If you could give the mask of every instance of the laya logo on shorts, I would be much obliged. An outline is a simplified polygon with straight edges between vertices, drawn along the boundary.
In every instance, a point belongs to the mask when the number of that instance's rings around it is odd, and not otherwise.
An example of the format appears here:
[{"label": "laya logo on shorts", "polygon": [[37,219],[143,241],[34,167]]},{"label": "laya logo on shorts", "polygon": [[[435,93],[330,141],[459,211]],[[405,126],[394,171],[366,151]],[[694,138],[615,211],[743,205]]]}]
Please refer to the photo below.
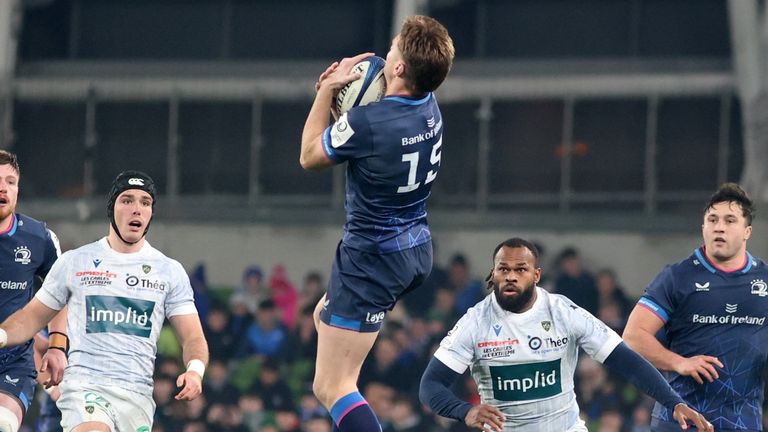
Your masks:
[{"label": "laya logo on shorts", "polygon": [[152,329],[151,317],[156,303],[152,301],[121,297],[92,295],[86,297],[86,306],[87,316],[86,333],[116,333],[133,335],[143,337],[149,337]]},{"label": "laya logo on shorts", "polygon": [[548,362],[503,366],[490,366],[493,394],[494,398],[501,401],[521,401],[541,399],[557,395],[562,392],[561,377],[561,358]]},{"label": "laya logo on shorts", "polygon": [[385,317],[385,313],[386,312],[382,311],[377,313],[372,314],[370,313],[366,313],[366,320],[365,318],[366,323],[372,324],[376,324],[383,321]]}]

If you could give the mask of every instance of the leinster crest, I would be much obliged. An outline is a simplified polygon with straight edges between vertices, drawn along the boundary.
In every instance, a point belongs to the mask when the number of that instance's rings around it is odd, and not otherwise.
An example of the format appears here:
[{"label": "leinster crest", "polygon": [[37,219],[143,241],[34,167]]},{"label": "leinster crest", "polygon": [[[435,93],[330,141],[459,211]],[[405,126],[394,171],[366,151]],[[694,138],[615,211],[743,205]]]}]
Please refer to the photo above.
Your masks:
[{"label": "leinster crest", "polygon": [[542,327],[545,331],[549,331],[551,328],[551,321],[542,321],[541,323]]}]

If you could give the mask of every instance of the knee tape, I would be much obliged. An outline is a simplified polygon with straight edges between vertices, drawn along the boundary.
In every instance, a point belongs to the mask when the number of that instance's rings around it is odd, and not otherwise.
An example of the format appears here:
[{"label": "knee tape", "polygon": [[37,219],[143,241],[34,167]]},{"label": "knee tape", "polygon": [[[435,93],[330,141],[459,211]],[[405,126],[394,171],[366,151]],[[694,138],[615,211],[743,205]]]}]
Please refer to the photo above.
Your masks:
[{"label": "knee tape", "polygon": [[15,414],[10,410],[6,407],[0,406],[0,432],[17,432],[19,428],[19,420]]}]

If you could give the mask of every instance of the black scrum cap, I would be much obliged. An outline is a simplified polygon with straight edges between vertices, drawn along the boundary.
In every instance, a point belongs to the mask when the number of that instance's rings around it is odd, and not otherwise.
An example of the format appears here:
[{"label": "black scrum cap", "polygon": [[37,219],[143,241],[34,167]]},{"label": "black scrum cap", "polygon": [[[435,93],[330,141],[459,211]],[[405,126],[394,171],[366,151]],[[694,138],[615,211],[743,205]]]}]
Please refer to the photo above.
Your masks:
[{"label": "black scrum cap", "polygon": [[138,189],[146,192],[153,198],[153,208],[156,197],[156,191],[154,182],[150,176],[141,171],[127,170],[118,175],[113,182],[107,198],[107,214],[110,221],[114,218],[114,207],[117,197],[123,192],[130,189]]}]

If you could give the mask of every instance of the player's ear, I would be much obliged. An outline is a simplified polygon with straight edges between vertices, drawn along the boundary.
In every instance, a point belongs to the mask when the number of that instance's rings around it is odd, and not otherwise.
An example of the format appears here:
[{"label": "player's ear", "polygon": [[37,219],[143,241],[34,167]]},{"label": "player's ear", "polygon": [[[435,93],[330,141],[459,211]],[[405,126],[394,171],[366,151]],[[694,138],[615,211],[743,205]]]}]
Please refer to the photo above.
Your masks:
[{"label": "player's ear", "polygon": [[402,77],[405,73],[405,63],[401,61],[397,61],[396,64],[393,69],[394,75],[397,77]]}]

